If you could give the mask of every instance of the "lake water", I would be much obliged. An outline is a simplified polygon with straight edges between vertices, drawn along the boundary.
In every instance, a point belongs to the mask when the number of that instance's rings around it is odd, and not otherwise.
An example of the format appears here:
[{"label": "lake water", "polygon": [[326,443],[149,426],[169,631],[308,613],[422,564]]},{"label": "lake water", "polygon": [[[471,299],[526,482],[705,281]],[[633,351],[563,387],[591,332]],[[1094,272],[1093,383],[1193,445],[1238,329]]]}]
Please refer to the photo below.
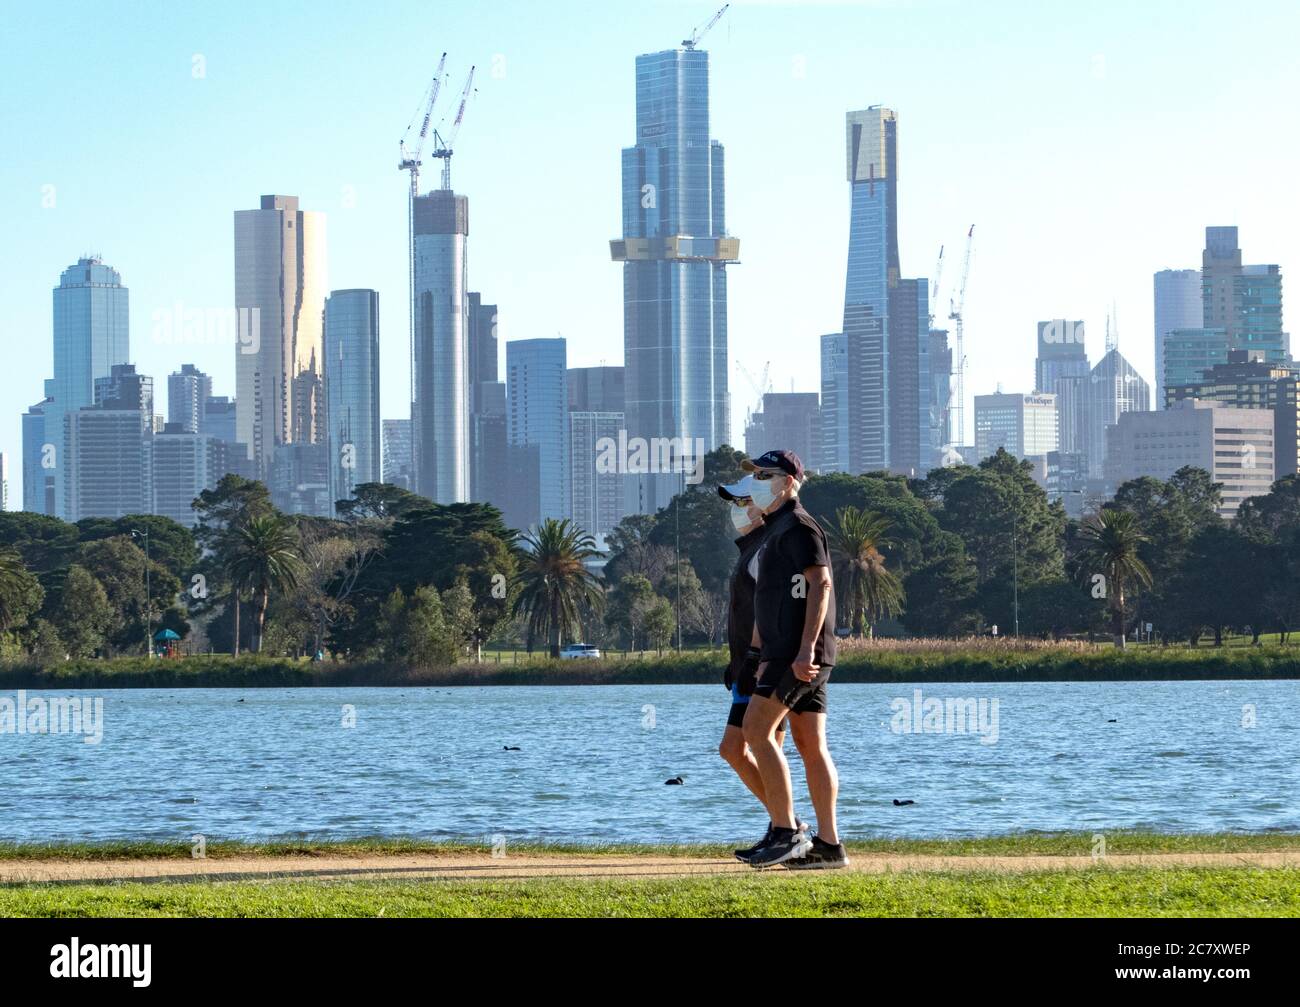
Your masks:
[{"label": "lake water", "polygon": [[[402,836],[584,841],[752,841],[766,825],[766,815],[716,753],[729,700],[721,686],[671,686],[138,690],[27,693],[27,700],[86,695],[103,699],[103,737],[97,745],[70,734],[0,733],[0,839],[11,841],[137,839]],[[829,740],[839,770],[841,831],[847,837],[963,837],[1037,830],[1300,831],[1300,682],[830,685]],[[912,703],[916,687],[926,698],[985,700],[985,733],[901,733],[901,727],[927,726],[894,700]],[[813,819],[798,755],[787,741],[799,814]],[[665,779],[679,775],[684,786],[664,786]],[[351,707],[356,726],[342,726]]]}]

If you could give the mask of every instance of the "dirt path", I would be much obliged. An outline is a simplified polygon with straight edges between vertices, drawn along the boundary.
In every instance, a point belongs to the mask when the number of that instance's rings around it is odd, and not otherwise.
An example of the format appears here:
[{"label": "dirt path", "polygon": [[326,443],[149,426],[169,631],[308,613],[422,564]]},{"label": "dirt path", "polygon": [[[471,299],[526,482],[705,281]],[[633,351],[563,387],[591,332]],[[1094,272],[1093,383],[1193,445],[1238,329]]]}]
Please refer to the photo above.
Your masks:
[{"label": "dirt path", "polygon": [[[373,878],[461,880],[467,879],[586,878],[704,875],[747,873],[752,869],[733,860],[660,856],[508,855],[498,859],[486,854],[422,854],[375,856],[255,856],[197,860],[167,859],[84,861],[0,861],[0,884],[118,881],[151,882],[198,880],[226,881],[283,879],[338,880]],[[851,854],[852,870],[870,873],[902,872],[1079,870],[1101,867],[1300,867],[1300,849],[1249,853],[1176,853],[1110,856],[1096,862],[1089,856],[947,856],[887,854]]]}]

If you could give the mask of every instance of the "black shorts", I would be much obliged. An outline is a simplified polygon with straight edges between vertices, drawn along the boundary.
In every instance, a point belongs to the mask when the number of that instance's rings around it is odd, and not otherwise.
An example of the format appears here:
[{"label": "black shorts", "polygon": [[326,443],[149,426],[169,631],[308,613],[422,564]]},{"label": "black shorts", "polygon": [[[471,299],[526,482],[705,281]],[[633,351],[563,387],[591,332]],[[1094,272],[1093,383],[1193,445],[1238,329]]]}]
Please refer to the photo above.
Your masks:
[{"label": "black shorts", "polygon": [[824,664],[813,681],[806,682],[796,677],[789,663],[769,662],[755,688],[754,695],[777,700],[793,713],[827,713],[827,682],[834,667]]},{"label": "black shorts", "polygon": [[[744,702],[733,702],[730,707],[727,722],[728,726],[739,728],[743,728],[745,713],[748,708],[748,701]],[[778,729],[783,732],[788,732],[789,728],[789,720],[788,716],[783,722]]]}]

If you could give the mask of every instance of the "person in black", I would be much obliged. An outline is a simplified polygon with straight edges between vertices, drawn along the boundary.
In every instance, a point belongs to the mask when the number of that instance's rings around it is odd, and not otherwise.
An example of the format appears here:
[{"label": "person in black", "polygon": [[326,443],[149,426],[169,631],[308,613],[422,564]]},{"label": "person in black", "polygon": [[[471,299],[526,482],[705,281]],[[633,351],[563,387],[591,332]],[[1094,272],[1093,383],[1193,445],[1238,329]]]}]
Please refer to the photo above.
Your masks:
[{"label": "person in black", "polygon": [[[734,770],[742,782],[766,807],[761,774],[743,735],[744,716],[756,684],[759,652],[751,644],[753,634],[755,582],[749,570],[764,537],[763,514],[753,503],[751,496],[753,477],[747,476],[737,483],[718,486],[718,494],[730,503],[729,516],[732,527],[739,536],[736,540],[739,555],[730,579],[728,603],[728,635],[729,659],[724,675],[724,684],[731,693],[731,703],[724,733],[719,746],[719,754]],[[752,846],[734,851],[737,858],[744,862],[769,839],[772,825],[769,821],[768,831],[760,841]],[[774,736],[777,746],[782,749],[789,721],[779,725]]]},{"label": "person in black", "polygon": [[[775,450],[741,464],[754,475],[752,497],[764,514],[765,534],[755,559],[755,626],[752,644],[759,648],[758,680],[744,720],[743,734],[757,762],[773,827],[766,843],[748,859],[752,867],[768,867],[783,863],[793,868],[830,868],[847,866],[848,858],[838,837],[836,821],[837,774],[825,741],[826,685],[836,659],[834,587],[827,538],[818,523],[799,503],[798,494],[805,477],[802,463],[792,451]],[[788,715],[795,742],[804,763],[809,790],[817,816],[818,834],[812,838],[797,830],[789,768],[775,737],[776,726]]]}]

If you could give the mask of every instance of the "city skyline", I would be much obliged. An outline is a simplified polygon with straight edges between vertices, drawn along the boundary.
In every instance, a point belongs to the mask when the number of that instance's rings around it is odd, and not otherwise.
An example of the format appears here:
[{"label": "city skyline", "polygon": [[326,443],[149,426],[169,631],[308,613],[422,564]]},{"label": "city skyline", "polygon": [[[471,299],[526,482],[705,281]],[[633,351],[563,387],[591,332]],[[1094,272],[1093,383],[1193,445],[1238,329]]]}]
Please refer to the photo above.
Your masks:
[{"label": "city skyline", "polygon": [[[1160,153],[1113,123],[1113,139],[1136,161],[1048,204],[1051,246],[1030,248],[1041,232],[1008,225],[1043,191],[1029,178],[1012,187],[1031,192],[1019,208],[965,152],[987,149],[959,119],[962,107],[1008,82],[974,81],[969,95],[918,83],[916,74],[883,48],[879,74],[865,87],[836,65],[835,25],[859,22],[881,32],[882,45],[926,24],[945,37],[972,16],[939,9],[770,7],[738,4],[702,45],[711,52],[712,133],[728,144],[728,228],[745,237],[745,260],[731,272],[731,438],[738,445],[751,396],[733,361],[739,356],[753,371],[772,358],[776,391],[816,389],[820,335],[837,330],[847,225],[842,187],[834,172],[845,110],[883,102],[907,114],[907,184],[900,192],[904,275],[926,276],[941,242],[951,260],[935,307],[950,294],[955,253],[970,219],[980,223],[967,308],[968,402],[1000,381],[1009,388],[1032,388],[1033,324],[1044,316],[1085,318],[1095,339],[1104,305],[1118,301],[1123,353],[1152,379],[1151,275],[1163,268],[1195,268],[1206,225],[1237,225],[1252,262],[1295,262],[1295,242],[1266,211],[1274,189],[1268,161],[1293,153],[1277,135],[1260,132],[1250,165],[1225,197],[1207,185],[1203,168],[1180,160],[1172,177]],[[364,110],[388,140],[341,145],[330,177],[312,164],[303,140],[335,122],[353,130],[360,114],[355,101],[318,101],[278,143],[208,148],[171,183],[155,187],[156,172],[125,156],[129,142],[143,155],[177,126],[173,118],[128,115],[118,124],[117,153],[91,167],[57,166],[41,154],[2,168],[11,200],[29,192],[34,206],[15,206],[19,232],[34,235],[21,255],[6,249],[17,327],[36,336],[3,379],[8,412],[0,449],[19,455],[18,419],[48,375],[49,275],[95,247],[132,288],[133,363],[159,380],[187,361],[213,375],[217,391],[234,392],[230,345],[168,344],[158,338],[156,317],[177,303],[198,311],[232,307],[228,214],[248,205],[249,192],[290,191],[331,218],[330,274],[339,287],[374,287],[397,309],[386,327],[382,415],[405,416],[405,269],[402,260],[405,189],[392,157],[403,120],[444,41],[441,34],[382,86],[382,99]],[[474,288],[492,290],[516,322],[501,341],[564,334],[572,365],[616,364],[621,285],[608,268],[609,206],[617,206],[617,152],[626,142],[635,55],[672,45],[710,12],[705,5],[659,4],[634,14],[586,66],[565,63],[539,78],[535,50],[580,19],[574,7],[558,6],[554,24],[529,45],[505,8],[477,26],[465,10],[450,12],[445,39],[456,60],[486,66],[457,147],[457,186],[476,202]],[[1053,54],[1045,91],[1071,97],[1051,118],[1024,119],[1029,134],[1070,130],[1083,142],[1117,106],[1139,100],[1157,67],[1135,68],[1134,45],[1153,38],[1159,12],[1129,12],[1126,39],[1107,32],[1101,11],[1084,18],[1089,45]],[[216,23],[197,32],[215,40],[205,48],[189,27],[164,19],[153,49],[176,42],[177,81],[220,93],[157,98],[172,117],[196,99],[224,120],[252,115],[249,70],[270,54],[254,46],[234,52],[228,30]],[[564,146],[568,176],[509,180],[494,160],[521,119],[558,91],[584,93],[597,107],[583,117],[581,144]],[[1178,9],[1185,47],[1176,78],[1198,75],[1161,124],[1188,141],[1194,91],[1218,83],[1222,101],[1261,79],[1258,66],[1228,61],[1236,74],[1195,64],[1196,26],[1210,8]],[[782,173],[757,152],[753,113],[740,98],[762,81],[761,96],[782,92],[764,114],[798,111],[782,120]],[[1102,223],[1158,184],[1164,222],[1118,247]],[[202,181],[203,198],[168,206],[172,245],[153,241],[156,225],[133,213],[161,189]],[[12,110],[19,127],[61,87],[30,93],[49,73],[18,57],[3,72],[31,71],[6,92],[25,100]],[[500,225],[521,209],[552,242],[554,215],[578,215],[545,263],[531,256],[532,240]],[[814,256],[781,247],[793,188]],[[1086,144],[1068,157],[1048,158],[1058,185],[1100,155]],[[165,63],[153,52],[118,84],[129,92]],[[1009,4],[982,14],[984,32],[1007,26],[1016,7]],[[369,27],[368,46],[396,36],[386,22]],[[1106,262],[1105,275],[1070,267],[1087,257]],[[562,120],[551,127],[568,143],[577,124]],[[559,205],[579,191],[592,210]],[[289,97],[297,91],[289,64],[280,68]],[[782,48],[789,76],[769,70]],[[997,45],[1025,45],[1022,27]],[[1068,16],[1052,29],[1053,37],[1080,23]],[[1020,106],[1003,104],[997,112],[1011,122]],[[89,136],[102,138],[104,125],[87,120]],[[581,288],[580,312],[563,292]],[[1153,62],[1169,70],[1167,53],[1153,53]],[[96,198],[111,183],[117,202]],[[1096,221],[1096,199],[1113,203]],[[119,31],[130,49],[130,17]],[[1021,81],[1026,68],[1000,68]],[[817,273],[814,297],[802,282]],[[426,47],[402,41],[403,53]],[[1277,63],[1272,75],[1294,73]]]}]

